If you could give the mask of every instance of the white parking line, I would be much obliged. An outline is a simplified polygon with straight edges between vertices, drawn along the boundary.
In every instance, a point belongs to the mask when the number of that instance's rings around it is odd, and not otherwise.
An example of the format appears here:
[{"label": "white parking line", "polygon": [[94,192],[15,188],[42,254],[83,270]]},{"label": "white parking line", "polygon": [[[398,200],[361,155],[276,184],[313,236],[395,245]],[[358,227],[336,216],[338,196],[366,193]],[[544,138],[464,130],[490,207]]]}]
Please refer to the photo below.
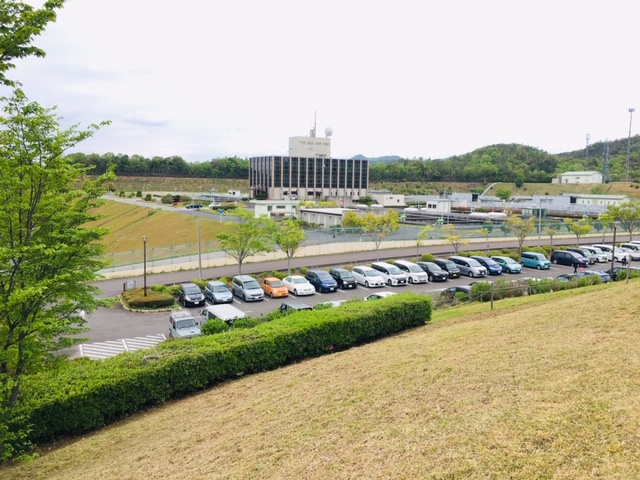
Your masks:
[{"label": "white parking line", "polygon": [[166,339],[165,334],[157,334],[143,337],[138,337],[113,341],[87,343],[79,345],[80,356],[92,359],[103,359],[111,357],[127,351],[134,351],[142,349],[150,348]]}]

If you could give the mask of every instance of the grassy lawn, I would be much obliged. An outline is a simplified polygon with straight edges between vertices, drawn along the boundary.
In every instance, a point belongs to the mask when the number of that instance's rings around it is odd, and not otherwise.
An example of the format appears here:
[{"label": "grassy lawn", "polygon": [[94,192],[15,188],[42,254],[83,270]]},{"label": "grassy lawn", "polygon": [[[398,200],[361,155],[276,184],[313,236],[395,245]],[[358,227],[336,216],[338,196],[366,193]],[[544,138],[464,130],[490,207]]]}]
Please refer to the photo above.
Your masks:
[{"label": "grassy lawn", "polygon": [[366,479],[551,478],[574,479],[599,478],[640,478],[640,300],[637,281],[592,289],[498,302],[492,312],[486,303],[439,311],[432,324],[362,347],[226,383],[206,392],[149,411],[89,435],[53,446],[32,463],[0,469],[0,479],[120,478],[125,479],[324,479],[333,478]]}]

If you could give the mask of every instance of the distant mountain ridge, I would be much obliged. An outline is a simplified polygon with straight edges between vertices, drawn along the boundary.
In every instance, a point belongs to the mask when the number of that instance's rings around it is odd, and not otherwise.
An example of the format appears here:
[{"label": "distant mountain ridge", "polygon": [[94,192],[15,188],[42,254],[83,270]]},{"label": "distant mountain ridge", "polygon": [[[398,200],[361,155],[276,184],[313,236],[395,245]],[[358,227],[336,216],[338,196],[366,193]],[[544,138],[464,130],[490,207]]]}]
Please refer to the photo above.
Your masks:
[{"label": "distant mountain ridge", "polygon": [[378,157],[367,157],[363,155],[359,154],[351,158],[354,160],[368,160],[372,163],[380,162],[385,163],[396,161],[402,159],[402,157],[395,155],[384,156]]}]

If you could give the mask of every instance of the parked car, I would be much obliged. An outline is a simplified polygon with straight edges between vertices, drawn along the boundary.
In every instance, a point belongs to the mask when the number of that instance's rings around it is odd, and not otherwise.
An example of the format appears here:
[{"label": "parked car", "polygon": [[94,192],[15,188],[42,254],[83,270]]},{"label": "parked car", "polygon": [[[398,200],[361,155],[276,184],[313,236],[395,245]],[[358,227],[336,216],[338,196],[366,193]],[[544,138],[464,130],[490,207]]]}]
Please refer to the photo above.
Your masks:
[{"label": "parked car", "polygon": [[282,312],[291,313],[296,311],[307,310],[312,310],[312,307],[302,302],[295,300],[287,300],[281,304],[279,310]]},{"label": "parked car", "polygon": [[367,266],[357,266],[352,269],[352,273],[357,283],[361,284],[367,287],[381,287],[385,285],[385,282],[379,271]]},{"label": "parked car", "polygon": [[414,263],[406,260],[397,260],[392,263],[403,271],[407,277],[409,283],[427,283],[427,274],[421,267]]},{"label": "parked car", "polygon": [[447,271],[449,278],[460,278],[460,270],[456,264],[452,261],[447,259],[436,258],[432,261],[437,265],[443,270]]},{"label": "parked car", "polygon": [[364,301],[376,300],[386,298],[397,294],[394,292],[386,291],[382,291],[380,292],[372,293],[364,298]]},{"label": "parked car", "polygon": [[187,204],[185,208],[188,209],[193,209],[200,210],[198,209],[202,208],[202,204],[193,202],[195,203],[193,203]]},{"label": "parked car", "polygon": [[487,276],[488,272],[486,268],[476,260],[468,257],[456,256],[450,256],[449,259],[456,264],[460,271],[462,275],[466,275],[472,278],[477,277],[483,277]]},{"label": "parked car", "polygon": [[286,297],[290,294],[287,289],[282,280],[275,277],[267,277],[263,279],[261,286],[265,294],[271,298],[282,297]]},{"label": "parked car", "polygon": [[608,261],[612,261],[612,255],[614,261],[621,262],[623,258],[626,258],[627,263],[631,259],[629,254],[621,249],[616,247],[614,254],[614,249],[612,245],[600,244],[595,244],[591,246],[601,249],[608,257]]},{"label": "parked car", "polygon": [[189,306],[200,306],[205,304],[205,297],[202,291],[199,286],[194,283],[184,283],[180,284],[178,292],[178,303],[182,303],[185,308]]},{"label": "parked car", "polygon": [[205,307],[200,313],[200,321],[202,326],[208,321],[214,319],[218,319],[223,321],[229,325],[232,325],[235,320],[247,317],[244,312],[232,305],[222,304],[224,305],[214,305]]},{"label": "parked car", "polygon": [[564,281],[570,281],[576,278],[577,278],[577,274],[572,273],[568,273],[566,274],[562,274],[555,277],[555,280]]},{"label": "parked car", "polygon": [[583,276],[590,275],[594,275],[598,276],[602,279],[604,283],[609,283],[611,280],[610,274],[607,272],[596,270],[587,270],[580,272],[576,273],[576,274],[578,278]]},{"label": "parked car", "polygon": [[453,299],[457,293],[463,293],[467,295],[467,298],[471,298],[471,286],[461,285],[463,286],[456,286],[450,287],[446,289],[441,292],[441,296],[449,299]]},{"label": "parked car", "polygon": [[191,313],[187,310],[173,311],[169,317],[169,338],[192,338],[197,336],[201,336],[201,331]]},{"label": "parked car", "polygon": [[336,268],[338,267],[330,269],[329,273],[334,279],[337,282],[338,288],[345,290],[348,289],[353,289],[357,287],[357,283],[353,274],[349,270],[342,268]]},{"label": "parked car", "polygon": [[491,256],[490,258],[500,265],[503,272],[508,273],[522,273],[522,266],[512,258],[505,256]]},{"label": "parked car", "polygon": [[589,266],[589,261],[583,256],[575,252],[564,250],[557,250],[552,253],[551,258],[551,262],[554,264],[558,264],[572,266],[585,267]]},{"label": "parked car", "polygon": [[302,295],[311,295],[315,294],[315,289],[311,283],[304,277],[300,275],[292,275],[287,277],[282,281],[289,292],[297,296]]},{"label": "parked car", "polygon": [[572,251],[579,254],[583,256],[588,260],[590,265],[594,265],[597,261],[597,257],[587,249],[579,247],[567,247],[566,250],[568,251]]},{"label": "parked car", "polygon": [[521,265],[524,267],[535,268],[539,270],[551,268],[551,263],[544,254],[536,252],[522,252],[521,257]]},{"label": "parked car", "polygon": [[489,257],[483,256],[470,256],[470,258],[474,259],[486,268],[489,275],[501,275],[502,271],[502,267],[499,264]]},{"label": "parked car", "polygon": [[446,281],[449,277],[448,272],[444,270],[438,265],[432,262],[423,262],[421,261],[416,264],[421,267],[427,274],[428,280],[430,282],[435,282]]},{"label": "parked car", "polygon": [[585,249],[595,256],[598,263],[607,263],[609,260],[607,255],[598,248],[590,246],[585,246],[581,248]]},{"label": "parked car", "polygon": [[255,278],[248,275],[237,275],[233,277],[232,284],[232,290],[233,294],[241,298],[245,301],[260,301],[264,299],[264,292]]},{"label": "parked car", "polygon": [[233,303],[233,295],[229,289],[226,283],[219,281],[209,281],[205,286],[204,294],[206,299],[208,299],[212,304]]},{"label": "parked car", "polygon": [[306,274],[306,278],[314,287],[317,292],[335,292],[338,287],[336,280],[327,272],[323,270],[308,270]]},{"label": "parked car", "polygon": [[622,244],[619,248],[628,253],[631,260],[636,261],[640,260],[640,250],[636,250],[630,247],[624,245],[633,245],[631,244]]},{"label": "parked car", "polygon": [[374,262],[370,267],[379,272],[387,285],[392,286],[397,286],[406,285],[408,281],[406,274],[397,266],[384,262]]},{"label": "parked car", "polygon": [[209,209],[219,209],[221,207],[221,203],[219,202],[211,202],[208,206]]}]

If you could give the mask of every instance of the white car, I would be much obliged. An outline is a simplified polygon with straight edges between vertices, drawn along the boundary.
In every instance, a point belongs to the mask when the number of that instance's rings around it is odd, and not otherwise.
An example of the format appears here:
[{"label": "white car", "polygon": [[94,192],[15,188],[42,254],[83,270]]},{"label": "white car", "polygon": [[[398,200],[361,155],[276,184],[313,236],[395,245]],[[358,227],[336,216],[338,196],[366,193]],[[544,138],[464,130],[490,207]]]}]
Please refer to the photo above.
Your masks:
[{"label": "white car", "polygon": [[630,248],[624,247],[621,246],[620,249],[628,253],[631,259],[631,260],[636,261],[640,260],[640,251],[634,250]]},{"label": "white car", "polygon": [[297,296],[304,295],[315,295],[315,289],[313,285],[304,277],[299,275],[292,275],[283,279],[283,283],[289,292]]},{"label": "white car", "polygon": [[367,287],[382,287],[385,285],[385,281],[381,274],[376,270],[370,267],[366,266],[357,266],[352,269],[352,273],[357,283],[358,283]]},{"label": "white car", "polygon": [[603,252],[598,248],[593,247],[585,246],[586,249],[596,256],[598,264],[599,263],[606,263],[609,261],[609,257]]}]

